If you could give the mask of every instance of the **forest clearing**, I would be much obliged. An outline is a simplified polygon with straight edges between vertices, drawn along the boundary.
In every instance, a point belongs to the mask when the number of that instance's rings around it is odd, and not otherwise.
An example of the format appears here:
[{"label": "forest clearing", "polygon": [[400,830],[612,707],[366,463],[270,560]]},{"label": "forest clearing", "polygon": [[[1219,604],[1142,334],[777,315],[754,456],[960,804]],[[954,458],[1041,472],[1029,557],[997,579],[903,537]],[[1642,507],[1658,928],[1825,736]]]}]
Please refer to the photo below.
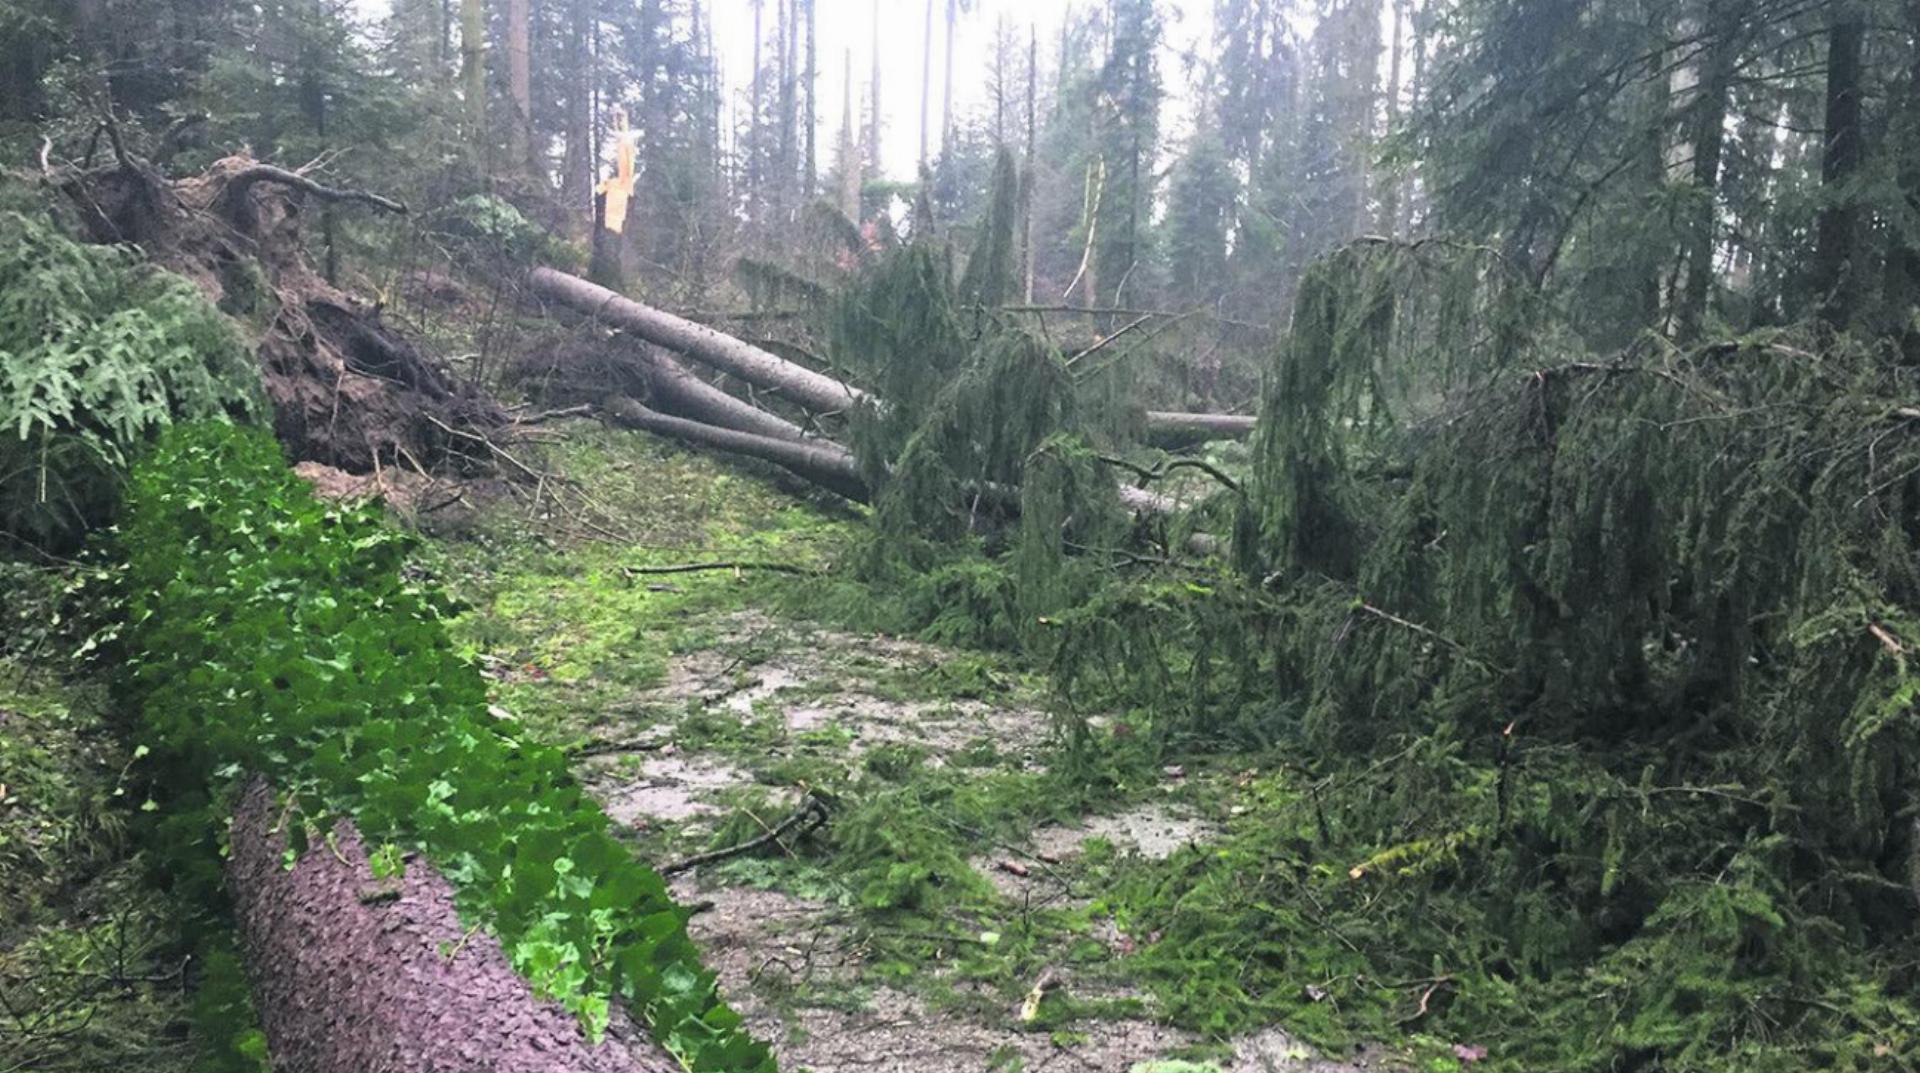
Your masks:
[{"label": "forest clearing", "polygon": [[823,1073],[910,1068],[930,1073],[1725,1073],[1920,1069],[1920,227],[1920,5],[1914,0],[948,0],[944,4],[793,0],[0,0],[0,1073]]}]

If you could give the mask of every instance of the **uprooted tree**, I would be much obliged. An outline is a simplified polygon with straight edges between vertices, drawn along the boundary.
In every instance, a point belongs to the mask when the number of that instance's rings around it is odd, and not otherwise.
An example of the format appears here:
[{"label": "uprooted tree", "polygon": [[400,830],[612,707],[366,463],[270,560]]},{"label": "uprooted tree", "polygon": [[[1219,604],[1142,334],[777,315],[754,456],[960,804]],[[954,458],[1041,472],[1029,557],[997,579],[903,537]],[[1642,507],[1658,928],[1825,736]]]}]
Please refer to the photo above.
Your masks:
[{"label": "uprooted tree", "polygon": [[501,407],[382,321],[377,307],[330,284],[310,263],[301,232],[315,204],[350,203],[381,213],[402,214],[406,207],[379,195],[327,187],[310,176],[238,155],[220,160],[202,174],[172,179],[123,145],[117,128],[109,126],[115,158],[103,166],[49,169],[43,178],[66,195],[88,238],[97,243],[135,246],[153,263],[189,280],[252,336],[276,433],[294,457],[357,473],[372,473],[382,466],[473,469],[493,464],[471,439],[496,433],[509,423]]}]

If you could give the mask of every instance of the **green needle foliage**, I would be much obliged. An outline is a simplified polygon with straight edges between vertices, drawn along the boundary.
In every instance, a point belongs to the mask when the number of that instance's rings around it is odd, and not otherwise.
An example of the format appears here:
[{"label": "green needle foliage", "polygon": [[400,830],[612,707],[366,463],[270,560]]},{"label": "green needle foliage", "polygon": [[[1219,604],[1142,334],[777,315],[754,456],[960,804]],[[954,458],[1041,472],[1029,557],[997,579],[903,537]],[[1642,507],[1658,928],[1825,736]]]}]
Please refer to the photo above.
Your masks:
[{"label": "green needle foliage", "polygon": [[83,245],[63,235],[43,219],[0,209],[0,515],[12,537],[40,546],[70,546],[113,513],[129,454],[174,420],[254,416],[260,409],[258,371],[251,353],[229,321],[186,280],[140,263],[128,249]]},{"label": "green needle foliage", "polygon": [[623,1002],[690,1071],[772,1071],[769,1052],[741,1031],[739,1017],[722,1003],[685,932],[686,910],[672,902],[663,880],[609,834],[607,818],[570,775],[563,753],[524,737],[517,724],[488,715],[484,683],[447,636],[448,600],[401,573],[414,541],[382,524],[375,509],[324,505],[287,468],[270,436],[216,424],[176,428],[134,472],[126,527],[127,691],[141,713],[143,732],[159,760],[157,836],[187,904],[218,905],[225,804],[243,780],[259,774],[286,797],[296,850],[323,838],[337,820],[352,820],[367,840],[377,866],[417,851],[454,884],[463,918],[497,933],[513,964],[544,994],[563,1002],[597,1036],[613,1002]]},{"label": "green needle foliage", "polygon": [[1064,617],[1061,687],[1084,706],[1134,705],[1152,742],[1190,747],[1249,741],[1278,745],[1289,773],[1266,781],[1225,845],[1151,869],[1117,899],[1138,933],[1161,936],[1141,957],[1182,1019],[1224,1033],[1276,1018],[1324,1042],[1418,1032],[1492,1047],[1492,1068],[1590,1070],[1914,1069],[1920,1062],[1916,992],[1920,730],[1910,653],[1920,633],[1920,436],[1913,369],[1846,338],[1780,331],[1678,351],[1653,341],[1604,360],[1570,351],[1484,252],[1370,243],[1329,258],[1303,280],[1293,332],[1271,368],[1232,573],[1113,586]]}]

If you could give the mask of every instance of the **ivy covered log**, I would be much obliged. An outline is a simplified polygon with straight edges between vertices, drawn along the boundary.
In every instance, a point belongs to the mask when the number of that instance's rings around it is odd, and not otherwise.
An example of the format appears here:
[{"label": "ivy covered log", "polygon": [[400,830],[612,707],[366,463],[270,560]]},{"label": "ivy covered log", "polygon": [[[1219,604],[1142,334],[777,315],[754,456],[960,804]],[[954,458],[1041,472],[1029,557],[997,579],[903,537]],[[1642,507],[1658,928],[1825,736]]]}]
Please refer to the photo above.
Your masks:
[{"label": "ivy covered log", "polygon": [[[126,620],[123,691],[154,763],[151,843],[162,856],[181,905],[210,907],[188,930],[212,936],[237,923],[277,1068],[347,1073],[370,1069],[653,1069],[644,1054],[627,1064],[497,1063],[525,1040],[567,1039],[561,1021],[573,1022],[572,1054],[597,1054],[597,1040],[623,1037],[627,1015],[690,1073],[772,1073],[770,1052],[745,1034],[701,964],[663,879],[612,836],[609,819],[572,776],[563,753],[529,738],[515,722],[491,715],[479,671],[456,651],[443,622],[454,609],[441,594],[402,573],[414,539],[387,527],[374,508],[323,504],[287,467],[276,442],[263,432],[216,425],[175,427],[134,471],[123,535]],[[425,1012],[485,995],[514,1016],[446,1013],[448,1041],[415,1039],[428,1020],[351,1022],[335,1005],[362,991]],[[427,1048],[447,1061],[385,1064],[392,1055],[329,1051],[337,1041],[370,1033],[385,1045]],[[242,1038],[241,1026],[212,1024],[202,1034],[215,1045]],[[217,1069],[259,1068],[238,1044]],[[509,988],[500,972],[502,958],[523,983]],[[422,943],[452,964],[421,960]],[[401,953],[362,959],[382,943]],[[223,834],[231,830],[231,863],[223,861]]]},{"label": "ivy covered log", "polygon": [[227,877],[241,941],[274,1067],[280,1073],[362,1073],[369,1070],[462,1073],[510,1069],[520,1073],[679,1073],[680,1066],[621,1015],[598,1043],[588,1040],[579,1020],[556,1002],[537,997],[528,979],[514,971],[496,936],[461,924],[452,885],[432,866],[413,860],[397,875],[375,878],[364,841],[349,821],[336,826],[325,850],[303,854],[290,869],[282,861],[288,847],[276,796],[264,780],[245,788],[233,816]]}]

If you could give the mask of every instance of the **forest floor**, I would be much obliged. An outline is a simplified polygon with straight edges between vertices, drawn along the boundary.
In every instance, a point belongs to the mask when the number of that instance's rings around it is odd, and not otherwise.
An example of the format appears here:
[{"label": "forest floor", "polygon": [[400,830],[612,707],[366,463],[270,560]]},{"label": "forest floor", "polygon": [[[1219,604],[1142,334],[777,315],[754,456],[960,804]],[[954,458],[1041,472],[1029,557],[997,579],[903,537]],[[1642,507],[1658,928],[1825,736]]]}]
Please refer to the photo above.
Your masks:
[{"label": "forest floor", "polygon": [[666,565],[747,560],[826,570],[851,549],[856,527],[760,480],[638,437],[575,425],[557,463],[589,493],[612,538],[571,541],[526,525],[540,506],[504,500],[470,532],[434,544],[427,563],[470,606],[457,630],[490,676],[495,704],[577,754],[576,769],[638,853],[658,865],[767,834],[811,801],[825,806],[819,829],[677,875],[674,891],[697,911],[689,926],[728,998],[779,1055],[782,1069],[837,1073],[908,1060],[925,1073],[1032,1070],[1266,1073],[1400,1068],[1405,1056],[1372,1049],[1333,1062],[1278,1029],[1211,1036],[1167,1014],[1156,988],[1136,979],[1130,954],[1158,936],[1130,934],[1113,890],[1128,873],[1215,838],[1235,814],[1248,771],[1170,767],[1130,784],[1063,772],[1056,723],[1038,677],[995,655],[943,648],[846,624],[875,618],[835,572],[808,580],[750,569],[653,574]]}]

